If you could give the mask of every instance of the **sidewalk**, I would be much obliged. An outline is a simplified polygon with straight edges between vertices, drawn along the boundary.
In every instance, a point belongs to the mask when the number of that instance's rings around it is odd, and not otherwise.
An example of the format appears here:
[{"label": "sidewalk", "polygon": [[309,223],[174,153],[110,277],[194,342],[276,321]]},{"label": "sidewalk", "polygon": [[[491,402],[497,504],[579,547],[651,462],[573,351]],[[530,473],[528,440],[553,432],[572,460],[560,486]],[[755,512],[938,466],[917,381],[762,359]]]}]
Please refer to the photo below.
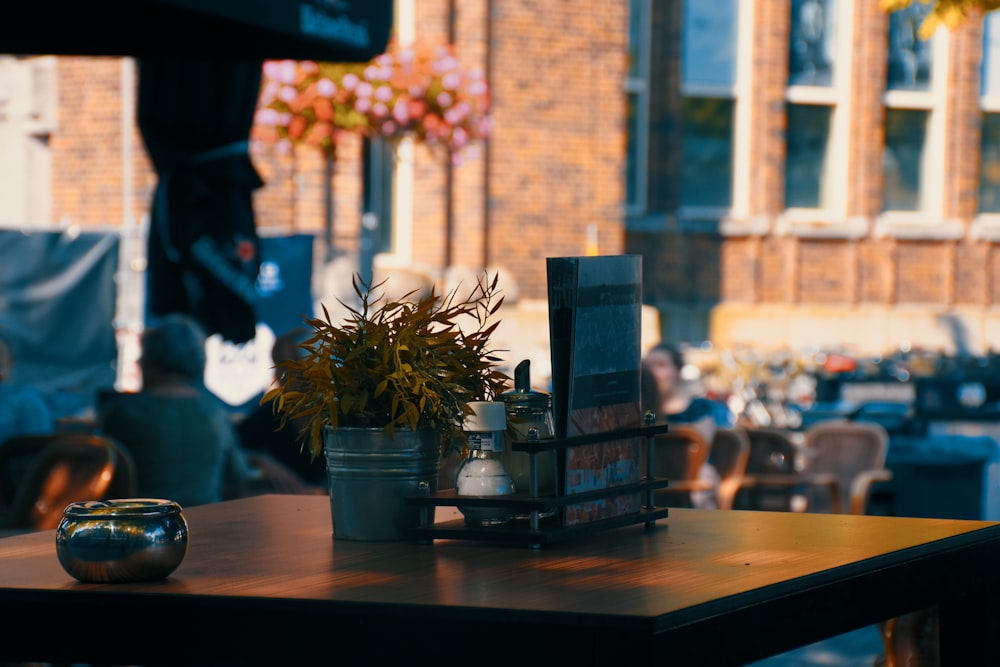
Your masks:
[{"label": "sidewalk", "polygon": [[748,667],[873,667],[877,658],[883,654],[882,640],[877,626],[873,625],[779,655],[749,664]]}]

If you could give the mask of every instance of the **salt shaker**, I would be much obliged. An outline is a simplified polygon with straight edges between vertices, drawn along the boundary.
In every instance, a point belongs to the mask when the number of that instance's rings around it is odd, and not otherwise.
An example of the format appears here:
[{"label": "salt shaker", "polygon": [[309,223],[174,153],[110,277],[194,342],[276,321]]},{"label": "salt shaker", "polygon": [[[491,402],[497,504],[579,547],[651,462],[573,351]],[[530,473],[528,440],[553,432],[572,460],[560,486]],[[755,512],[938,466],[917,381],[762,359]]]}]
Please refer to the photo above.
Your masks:
[{"label": "salt shaker", "polygon": [[[463,426],[470,453],[460,466],[456,477],[456,496],[496,496],[509,495],[515,493],[515,485],[503,462],[504,444],[504,434],[507,427],[504,402],[496,401],[478,401],[468,403],[473,413],[466,416]],[[467,526],[485,526],[502,525],[510,521],[512,514],[510,510],[500,507],[458,505],[458,509],[463,513]]]}]

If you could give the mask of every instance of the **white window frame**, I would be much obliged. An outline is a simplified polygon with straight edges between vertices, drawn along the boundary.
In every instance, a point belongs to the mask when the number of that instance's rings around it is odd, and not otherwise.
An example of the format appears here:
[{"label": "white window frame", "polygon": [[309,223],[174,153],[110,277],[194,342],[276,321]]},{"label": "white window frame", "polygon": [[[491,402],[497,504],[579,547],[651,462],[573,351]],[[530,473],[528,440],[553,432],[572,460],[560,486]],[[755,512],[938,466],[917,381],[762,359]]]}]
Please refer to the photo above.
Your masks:
[{"label": "white window frame", "polygon": [[0,160],[0,224],[20,228],[42,228],[51,225],[51,175],[52,155],[48,143],[40,139],[58,129],[58,90],[57,61],[55,56],[45,56],[23,59],[0,54]]},{"label": "white window frame", "polygon": [[[1000,213],[977,213],[970,230],[971,238],[992,241],[1000,241]],[[980,114],[1000,114],[1000,89],[990,94],[980,94]],[[1000,41],[1000,10],[984,14],[983,21],[990,21],[995,29],[991,33],[994,39]],[[982,58],[986,59],[989,55],[984,43],[980,45],[982,50]],[[1000,68],[1000,62],[996,62],[995,66]],[[982,81],[980,88],[982,92]]]},{"label": "white window frame", "polygon": [[[393,190],[391,198],[393,209],[391,240],[392,250],[388,252],[377,253],[373,258],[374,265],[380,268],[403,268],[411,266],[413,262],[414,206],[414,168],[415,154],[412,138],[406,137],[396,145],[396,162],[393,178]],[[416,0],[396,0],[394,10],[394,23],[400,46],[413,44],[416,37]]]},{"label": "white window frame", "polygon": [[732,85],[713,85],[681,82],[681,93],[683,97],[699,97],[724,98],[733,100],[732,175],[732,189],[730,206],[679,206],[677,215],[680,225],[687,227],[698,227],[701,221],[720,221],[720,231],[731,230],[735,233],[746,233],[749,214],[751,111],[749,101],[752,88],[753,28],[754,6],[757,0],[740,0],[737,4],[737,45],[735,53],[735,64],[734,81]]},{"label": "white window frame", "polygon": [[827,205],[818,207],[787,207],[777,220],[777,232],[804,236],[830,236],[854,238],[867,233],[867,225],[860,221],[848,219],[847,199],[850,137],[851,77],[854,56],[852,46],[855,29],[854,20],[854,0],[839,0],[836,9],[837,31],[834,53],[835,66],[832,86],[791,85],[786,88],[785,104],[825,106],[832,109],[830,132],[828,143],[827,168],[822,186],[827,192]]},{"label": "white window frame", "polygon": [[634,94],[636,101],[636,123],[637,135],[635,139],[636,149],[634,171],[635,201],[625,201],[627,218],[644,216],[648,210],[649,126],[649,92],[651,29],[651,0],[640,0],[636,3],[642,14],[637,20],[640,31],[640,39],[636,49],[638,60],[636,74],[626,73],[624,88],[626,96]]},{"label": "white window frame", "polygon": [[939,28],[932,37],[932,66],[930,91],[886,90],[883,96],[883,104],[886,109],[915,110],[929,111],[929,118],[921,174],[921,205],[918,211],[882,211],[876,218],[875,237],[953,239],[960,238],[963,233],[961,222],[954,220],[944,220],[943,200],[945,176],[944,169],[945,142],[947,127],[947,80],[951,35],[949,29]]}]

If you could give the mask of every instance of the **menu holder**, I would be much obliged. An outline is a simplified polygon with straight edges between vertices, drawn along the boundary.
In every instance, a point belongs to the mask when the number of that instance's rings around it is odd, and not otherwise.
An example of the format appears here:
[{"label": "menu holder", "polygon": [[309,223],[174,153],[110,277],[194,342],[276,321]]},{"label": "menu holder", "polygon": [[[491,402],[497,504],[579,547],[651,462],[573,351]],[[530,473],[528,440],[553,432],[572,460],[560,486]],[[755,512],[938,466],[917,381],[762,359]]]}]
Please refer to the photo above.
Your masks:
[{"label": "menu holder", "polygon": [[632,437],[611,438],[606,435],[642,422],[640,402],[642,267],[640,255],[547,258],[550,336],[553,383],[552,401],[556,437],[570,437],[598,433],[606,434],[591,445],[567,448],[564,456],[559,457],[563,493],[567,496],[587,491],[619,487],[622,492],[563,506],[560,519],[567,526],[597,521],[641,511],[641,499],[638,493],[624,491],[640,480],[640,442]]}]

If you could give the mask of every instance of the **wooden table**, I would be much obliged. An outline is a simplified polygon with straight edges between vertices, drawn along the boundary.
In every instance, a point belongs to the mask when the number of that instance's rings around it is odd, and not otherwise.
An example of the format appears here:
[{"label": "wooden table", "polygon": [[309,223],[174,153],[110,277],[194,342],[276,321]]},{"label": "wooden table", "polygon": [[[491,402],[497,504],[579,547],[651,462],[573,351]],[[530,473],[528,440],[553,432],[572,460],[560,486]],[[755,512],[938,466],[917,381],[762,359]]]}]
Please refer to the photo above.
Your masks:
[{"label": "wooden table", "polygon": [[1000,664],[996,634],[1000,593],[1000,524],[990,522],[738,511],[675,510],[651,528],[631,526],[533,550],[466,541],[362,543],[331,540],[330,506],[326,497],[273,495],[185,509],[192,535],[186,559],[169,579],[152,583],[105,585],[77,583],[62,570],[55,555],[53,530],[0,539],[0,607],[5,611],[0,642],[0,659],[152,665],[237,664],[479,664],[742,664],[915,609],[940,606],[943,664]]}]

